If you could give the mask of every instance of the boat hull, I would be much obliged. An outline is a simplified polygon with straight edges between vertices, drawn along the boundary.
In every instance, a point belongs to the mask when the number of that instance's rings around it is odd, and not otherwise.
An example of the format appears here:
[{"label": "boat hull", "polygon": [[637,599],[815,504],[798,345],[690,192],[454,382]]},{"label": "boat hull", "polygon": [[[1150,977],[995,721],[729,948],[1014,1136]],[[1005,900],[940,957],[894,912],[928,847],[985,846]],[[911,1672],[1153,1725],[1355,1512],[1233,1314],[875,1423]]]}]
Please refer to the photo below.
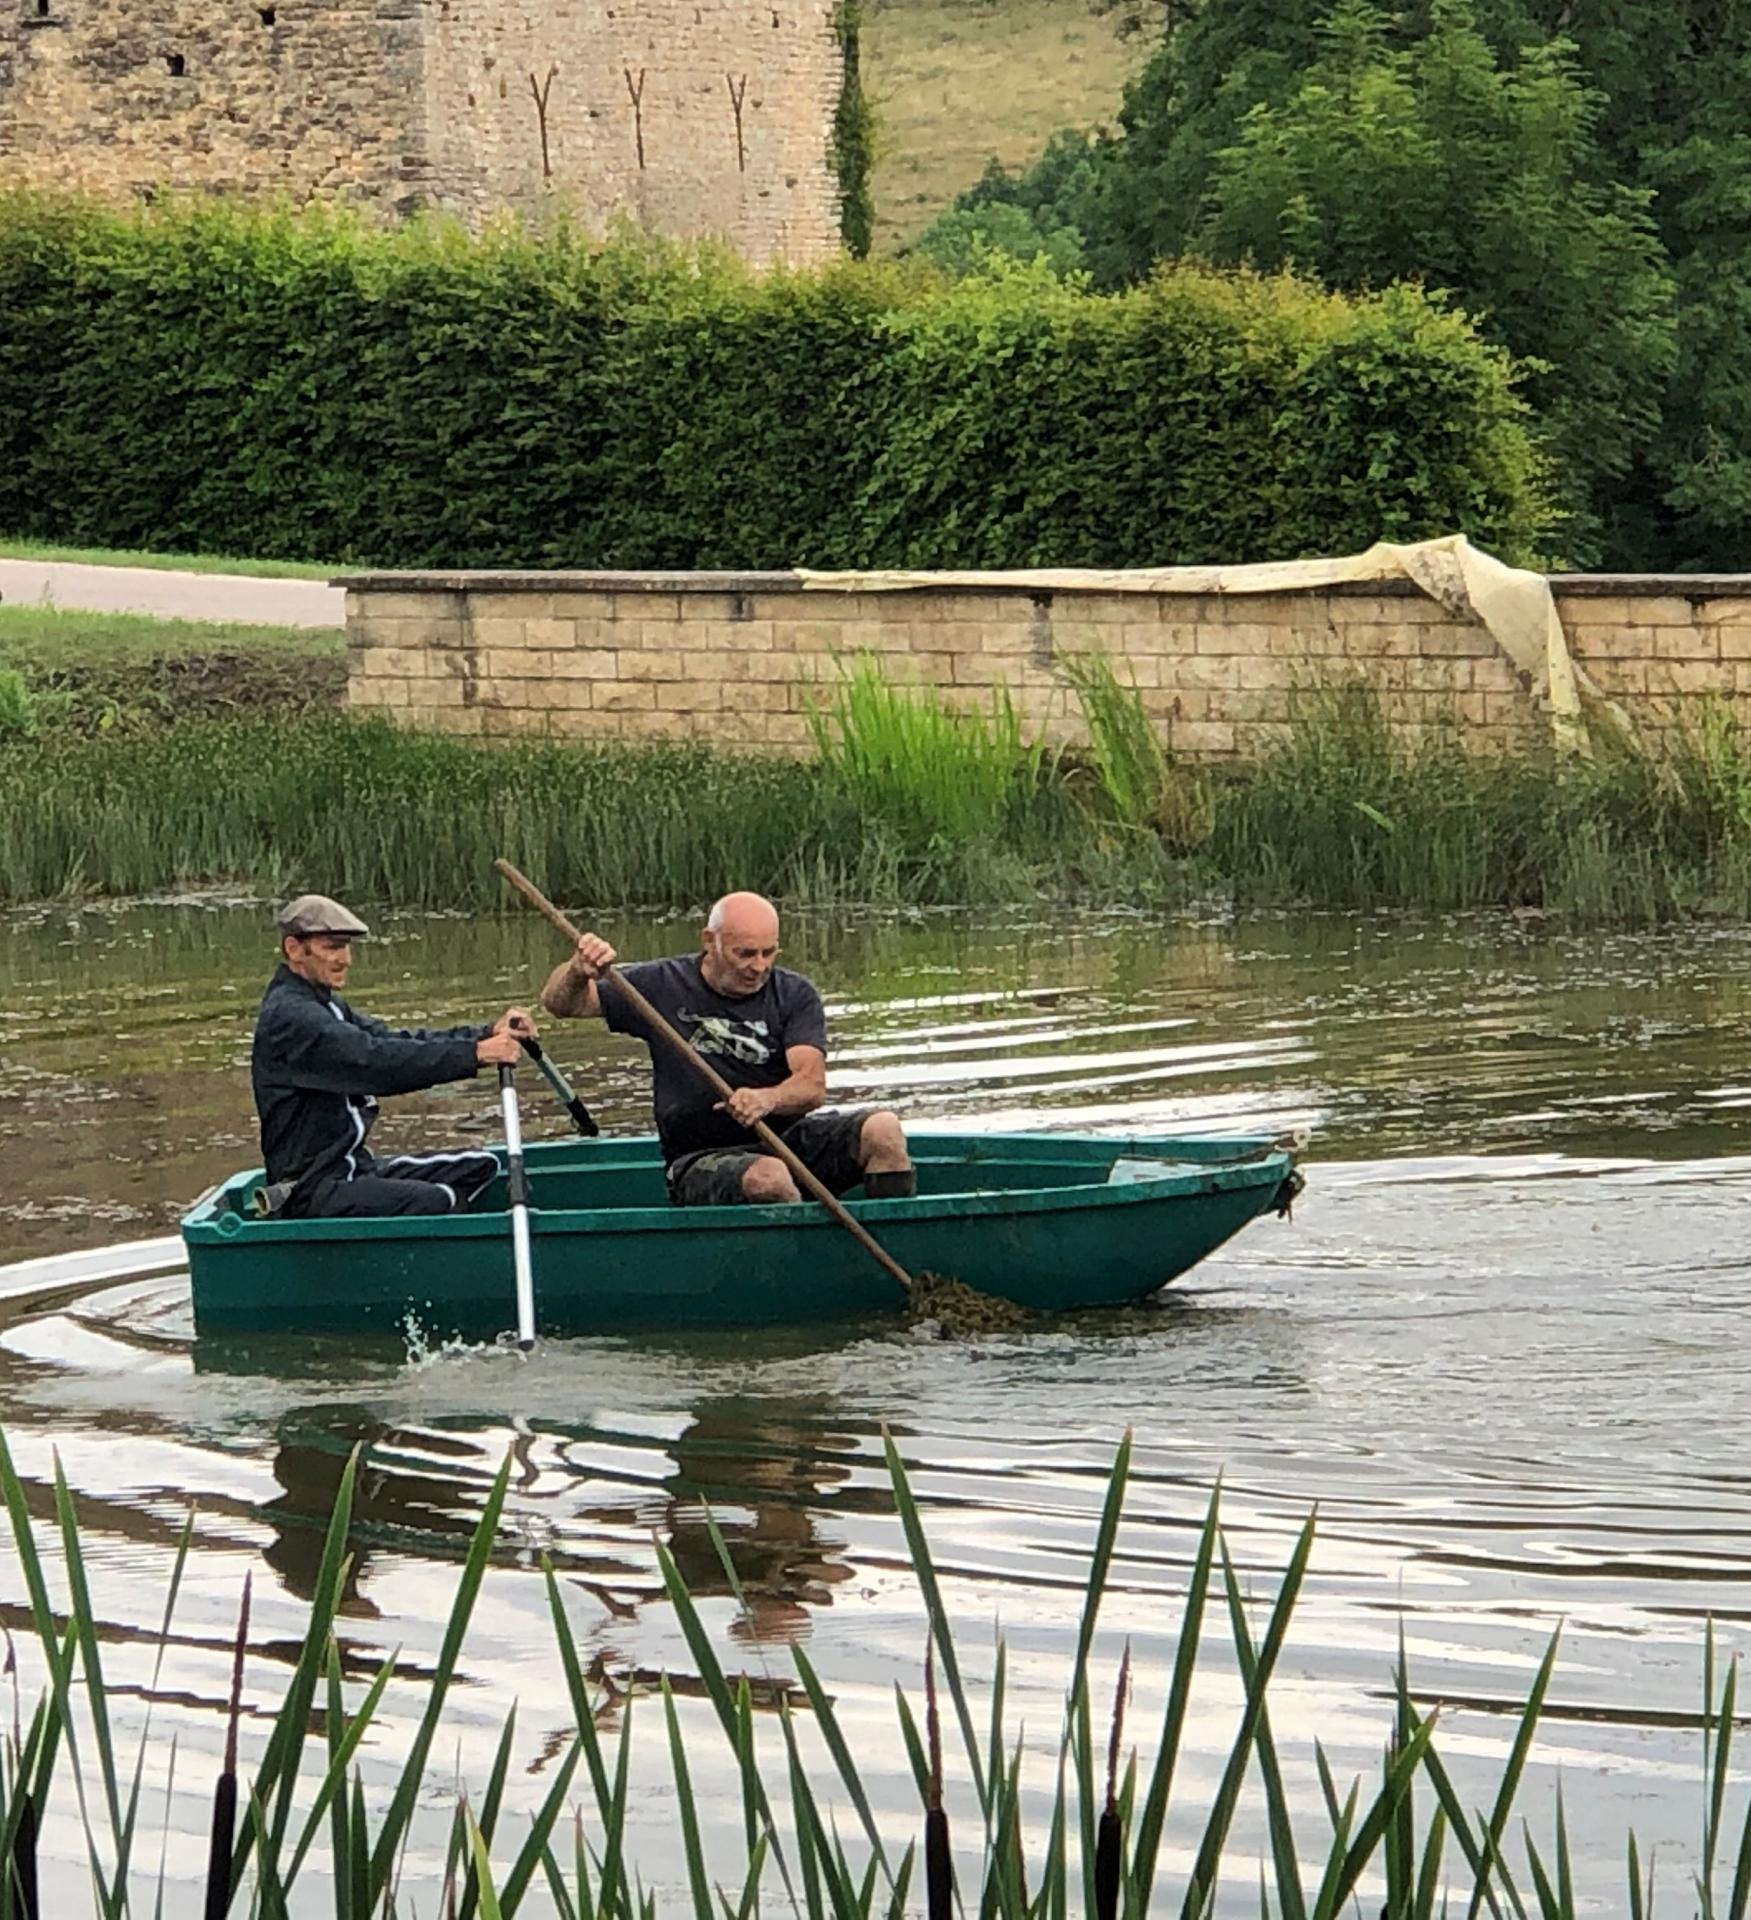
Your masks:
[{"label": "boat hull", "polygon": [[[921,1193],[915,1199],[848,1201],[851,1210],[908,1271],[940,1273],[1038,1311],[1061,1312],[1124,1304],[1152,1294],[1287,1196],[1294,1158],[1265,1142],[941,1135],[915,1139]],[[538,1326],[546,1336],[788,1325],[892,1312],[904,1305],[895,1282],[818,1206],[674,1208],[665,1201],[655,1140],[622,1138],[537,1144],[526,1151],[535,1207],[531,1220]],[[514,1275],[502,1177],[467,1214],[409,1219],[261,1221],[248,1212],[259,1171],[230,1179],[183,1220],[198,1333],[404,1333],[415,1327],[429,1340],[491,1338],[514,1320]]]}]

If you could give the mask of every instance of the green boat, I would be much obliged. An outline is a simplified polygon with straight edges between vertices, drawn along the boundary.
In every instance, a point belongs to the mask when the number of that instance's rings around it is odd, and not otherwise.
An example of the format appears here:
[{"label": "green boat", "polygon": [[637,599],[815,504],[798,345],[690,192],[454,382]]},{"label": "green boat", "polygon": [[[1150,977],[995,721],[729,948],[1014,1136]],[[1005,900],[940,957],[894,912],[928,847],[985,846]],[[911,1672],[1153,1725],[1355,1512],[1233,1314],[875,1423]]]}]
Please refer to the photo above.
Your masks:
[{"label": "green boat", "polygon": [[[920,1187],[916,1198],[848,1201],[849,1209],[908,1271],[940,1273],[1031,1310],[1064,1312],[1134,1303],[1173,1281],[1263,1212],[1284,1210],[1300,1183],[1290,1147],[1262,1140],[939,1134],[913,1138]],[[783,1325],[887,1313],[903,1305],[896,1283],[826,1211],[812,1204],[675,1208],[666,1202],[658,1143],[648,1136],[540,1142],[527,1148],[537,1324],[544,1336]],[[504,1174],[462,1215],[368,1220],[279,1220],[254,1215],[260,1170],[237,1175],[203,1198],[183,1219],[197,1332],[401,1333],[414,1321],[427,1338],[491,1338],[515,1321],[513,1262]]]}]

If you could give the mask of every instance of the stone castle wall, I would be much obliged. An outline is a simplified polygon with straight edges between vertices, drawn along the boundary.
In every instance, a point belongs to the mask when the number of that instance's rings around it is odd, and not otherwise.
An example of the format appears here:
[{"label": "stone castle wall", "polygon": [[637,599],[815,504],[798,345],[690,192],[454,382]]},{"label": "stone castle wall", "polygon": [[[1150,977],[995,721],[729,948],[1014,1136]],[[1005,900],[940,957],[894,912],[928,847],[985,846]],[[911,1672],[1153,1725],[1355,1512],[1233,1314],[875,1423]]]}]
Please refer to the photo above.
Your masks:
[{"label": "stone castle wall", "polygon": [[345,196],[399,215],[435,205],[477,222],[504,206],[530,212],[558,198],[598,229],[620,212],[680,237],[722,236],[752,260],[801,264],[830,256],[839,246],[839,194],[830,159],[830,136],[844,71],[830,0],[462,0],[13,0],[14,17],[0,28],[0,183],[23,180],[124,197],[170,188],[309,199]]},{"label": "stone castle wall", "polygon": [[0,28],[0,177],[118,197],[164,189],[204,188],[305,199],[346,193],[402,212],[421,202],[425,176],[423,23],[414,4],[388,8],[376,0],[247,0],[11,0],[12,17]]},{"label": "stone castle wall", "polygon": [[844,73],[831,0],[623,0],[609,8],[599,0],[457,0],[435,22],[427,81],[433,164],[443,203],[477,215],[499,205],[533,206],[550,190],[558,191],[597,228],[622,211],[669,235],[728,235],[750,259],[800,264],[830,257],[839,245],[839,194],[830,164],[829,138]]},{"label": "stone castle wall", "polygon": [[[1327,688],[1360,682],[1376,690],[1387,718],[1410,739],[1456,729],[1478,750],[1507,750],[1547,725],[1521,676],[1481,625],[1454,618],[1407,583],[1225,596],[950,587],[863,593],[805,590],[795,574],[572,574],[365,574],[348,580],[349,703],[411,725],[473,736],[608,739],[699,736],[730,746],[800,749],[810,742],[808,707],[852,655],[877,654],[893,678],[934,687],[951,706],[988,708],[995,685],[1006,685],[1029,720],[1055,741],[1077,738],[1076,709],[1060,664],[1067,654],[1103,652],[1135,687],[1172,750],[1200,761],[1255,754]],[[1569,577],[1552,582],[1573,659],[1650,735],[1694,721],[1709,700],[1725,700],[1751,721],[1751,577]]]}]

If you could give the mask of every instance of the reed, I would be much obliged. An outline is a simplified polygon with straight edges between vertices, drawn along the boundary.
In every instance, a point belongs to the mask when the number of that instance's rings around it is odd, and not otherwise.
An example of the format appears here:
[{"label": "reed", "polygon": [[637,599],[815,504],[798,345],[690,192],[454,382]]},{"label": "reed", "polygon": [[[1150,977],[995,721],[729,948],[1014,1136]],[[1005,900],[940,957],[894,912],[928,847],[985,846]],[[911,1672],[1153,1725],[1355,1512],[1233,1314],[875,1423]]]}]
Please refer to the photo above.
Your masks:
[{"label": "reed", "polygon": [[495,909],[494,854],[548,875],[560,895],[615,906],[693,905],[739,883],[795,903],[1001,904],[1048,899],[1165,908],[1220,894],[1243,906],[1532,908],[1598,923],[1653,924],[1702,913],[1751,914],[1751,737],[1723,706],[1645,749],[1603,739],[1591,760],[1564,755],[1536,736],[1508,757],[1473,757],[1455,736],[1401,739],[1366,692],[1339,688],[1305,701],[1302,717],[1250,766],[1189,771],[1160,746],[1137,694],[1103,661],[1066,668],[1091,744],[1075,754],[1046,750],[1001,691],[973,712],[952,711],[934,689],[896,687],[859,661],[814,716],[815,759],[714,750],[703,743],[478,745],[335,712],[193,720],[86,735],[43,723],[29,696],[0,676],[0,903],[80,893],[126,894],[217,881],[447,907]]},{"label": "reed", "polygon": [[[1316,1745],[1321,1794],[1313,1808],[1292,1805],[1268,1707],[1315,1539],[1308,1520],[1260,1617],[1230,1558],[1213,1495],[1187,1580],[1163,1718],[1149,1739],[1126,1748],[1130,1651],[1121,1660],[1103,1740],[1095,1724],[1095,1636],[1125,1500],[1130,1438],[1117,1451],[1095,1536],[1050,1775],[1054,1784],[1042,1834],[1024,1819],[1024,1747],[1004,1713],[1005,1653],[999,1644],[987,1713],[976,1712],[909,1477],[891,1439],[885,1443],[893,1495],[927,1620],[923,1715],[897,1690],[897,1732],[918,1785],[919,1820],[902,1834],[880,1820],[833,1701],[801,1646],[792,1649],[801,1696],[831,1767],[805,1762],[790,1690],[777,1692],[777,1736],[758,1737],[749,1678],[728,1673],[671,1556],[658,1544],[658,1568],[741,1789],[741,1847],[729,1883],[706,1857],[694,1763],[667,1675],[657,1685],[691,1920],[750,1920],[776,1880],[789,1907],[809,1920],[901,1920],[909,1906],[922,1842],[925,1905],[932,1920],[960,1909],[996,1920],[1138,1920],[1153,1909],[1196,1920],[1213,1912],[1227,1876],[1256,1877],[1260,1912],[1286,1920],[1337,1920],[1364,1893],[1391,1920],[1425,1920],[1450,1910],[1568,1920],[1577,1913],[1572,1849],[1560,1789],[1548,1854],[1515,1810],[1558,1655],[1554,1636],[1525,1701],[1486,1812],[1463,1801],[1439,1753],[1436,1716],[1417,1707],[1401,1637],[1379,1771],[1342,1785]],[[381,1710],[395,1657],[362,1684],[346,1680],[336,1635],[358,1461],[341,1476],[302,1645],[246,1778],[236,1738],[249,1613],[240,1619],[225,1759],[216,1794],[205,1913],[267,1915],[314,1910],[308,1869],[326,1851],[335,1920],[373,1920],[414,1911],[511,1916],[526,1907],[578,1920],[654,1920],[658,1907],[626,1852],[634,1698],[620,1702],[618,1738],[604,1738],[552,1566],[543,1569],[559,1672],[575,1725],[537,1806],[509,1833],[504,1808],[517,1746],[515,1709],[508,1711],[484,1790],[458,1794],[441,1886],[403,1885],[400,1864],[481,1583],[493,1556],[512,1460],[496,1477],[460,1572],[456,1597],[405,1761],[381,1805],[368,1796],[357,1757]],[[132,1770],[119,1753],[73,1501],[57,1464],[52,1492],[69,1600],[55,1611],[26,1491],[0,1432],[0,1481],[45,1682],[27,1732],[18,1706],[0,1750],[0,1920],[37,1920],[35,1834],[40,1821],[77,1813],[99,1914],[117,1920],[170,1910],[162,1855],[156,1874],[135,1867],[157,1668]],[[1737,1698],[1737,1662],[1719,1674],[1711,1625],[1703,1643],[1703,1816],[1694,1890],[1703,1915],[1742,1920],[1751,1904],[1751,1810],[1732,1831],[1725,1816]],[[1242,1683],[1242,1706],[1215,1787],[1194,1804],[1176,1790],[1179,1757],[1201,1671],[1231,1662]],[[1246,1794],[1262,1800],[1268,1859],[1237,1863],[1229,1837]],[[1653,1889],[1632,1834],[1626,1847],[1629,1913],[1650,1914]],[[168,1644],[191,1533],[185,1529],[158,1638]],[[320,1698],[323,1764],[301,1767]],[[955,1834],[949,1800],[965,1792],[978,1816]],[[711,1525],[729,1590],[744,1603],[730,1554]],[[1226,1619],[1228,1650],[1218,1647],[1210,1617]]]}]

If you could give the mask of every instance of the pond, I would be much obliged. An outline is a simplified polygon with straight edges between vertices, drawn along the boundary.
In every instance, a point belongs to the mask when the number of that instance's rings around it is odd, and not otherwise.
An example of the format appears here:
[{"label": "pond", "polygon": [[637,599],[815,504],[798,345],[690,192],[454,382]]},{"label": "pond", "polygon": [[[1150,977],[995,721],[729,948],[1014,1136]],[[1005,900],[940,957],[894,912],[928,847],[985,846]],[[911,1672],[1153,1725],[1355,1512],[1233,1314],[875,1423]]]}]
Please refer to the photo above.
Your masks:
[{"label": "pond", "polygon": [[[1699,1828],[1704,1624],[1713,1615],[1723,1659],[1745,1643],[1751,1530],[1741,1435],[1751,1411],[1747,1013],[1751,933],[1716,927],[1648,935],[1568,933],[1538,919],[1000,917],[789,914],[785,958],[821,982],[834,1021],[833,1093],[896,1103],[916,1125],[1112,1132],[1315,1130],[1294,1219],[1260,1221],[1147,1308],[964,1343],[932,1341],[889,1321],[761,1336],[545,1341],[533,1357],[298,1344],[244,1361],[195,1341],[172,1236],[181,1205],[256,1154],[246,1068],[251,1016],[273,954],[262,904],[205,896],[98,908],[57,905],[0,919],[0,1261],[0,1336],[0,1418],[44,1529],[57,1454],[75,1494],[127,1755],[153,1697],[148,1820],[161,1823],[168,1736],[180,1747],[167,1870],[198,1879],[243,1576],[256,1576],[246,1698],[263,1715],[279,1700],[344,1459],[365,1448],[343,1633],[361,1668],[399,1649],[403,1672],[363,1758],[369,1785],[387,1779],[415,1726],[469,1531],[508,1451],[512,1487],[406,1870],[428,1913],[455,1770],[479,1794],[508,1705],[520,1701],[513,1800],[538,1800],[567,1728],[540,1563],[550,1556],[586,1669],[617,1695],[674,1675],[712,1845],[739,1831],[739,1794],[654,1560],[661,1540],[696,1591],[723,1664],[777,1690],[801,1641],[833,1694],[884,1824],[903,1842],[918,1824],[892,1686],[918,1696],[924,1622],[881,1456],[887,1430],[912,1472],[977,1701],[1005,1636],[1012,1725],[1025,1724],[1043,1810],[1088,1556],[1115,1446],[1134,1429],[1133,1481],[1094,1660],[1103,1698],[1128,1641],[1138,1674],[1133,1730],[1152,1745],[1198,1528],[1219,1475],[1228,1536],[1260,1626],[1299,1527],[1318,1508],[1315,1556],[1271,1699],[1306,1854],[1321,1852],[1315,1738],[1341,1777],[1378,1765],[1401,1633],[1419,1694],[1443,1701],[1442,1751],[1476,1799],[1494,1782],[1539,1659],[1560,1623],[1563,1649],[1522,1803],[1547,1849],[1560,1777],[1586,1899],[1621,1911],[1626,1830],[1682,1888]],[[354,968],[350,997],[397,1024],[449,1023],[531,999],[556,951],[539,921],[387,915]],[[1232,1659],[1218,1618],[1190,1728],[1166,1859],[1183,1871],[1234,1729]],[[595,1027],[550,1026],[549,1044],[610,1131],[643,1129],[643,1050]],[[686,1901],[658,1704],[644,1702],[631,1847],[666,1910]],[[378,1143],[407,1149],[496,1135],[495,1089],[486,1079],[386,1106]],[[616,914],[600,926],[630,958],[692,946],[690,922]],[[1252,1794],[1233,1838],[1232,1905],[1255,1912],[1262,1803]],[[0,1617],[25,1649],[26,1712],[38,1678],[11,1539],[0,1550]],[[191,1506],[195,1541],[162,1672],[151,1665],[174,1553]],[[69,1794],[47,1833],[49,1875],[82,1888],[82,1844]],[[558,1135],[566,1119],[526,1074],[527,1132]],[[724,1534],[746,1598],[738,1607],[711,1543],[707,1512]]]}]

